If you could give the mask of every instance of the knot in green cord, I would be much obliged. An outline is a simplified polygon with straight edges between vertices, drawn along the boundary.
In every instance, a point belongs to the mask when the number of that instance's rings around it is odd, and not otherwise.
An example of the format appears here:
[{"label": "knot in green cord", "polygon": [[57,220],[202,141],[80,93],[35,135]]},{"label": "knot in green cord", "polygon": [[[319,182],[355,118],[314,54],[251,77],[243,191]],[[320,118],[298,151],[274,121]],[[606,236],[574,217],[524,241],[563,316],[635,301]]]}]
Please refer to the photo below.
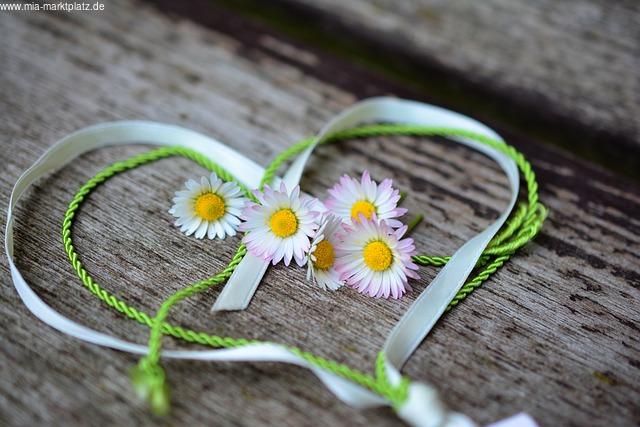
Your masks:
[{"label": "knot in green cord", "polygon": [[170,408],[169,389],[165,380],[165,373],[161,366],[156,363],[150,362],[147,358],[143,358],[131,371],[130,377],[133,388],[140,398],[148,402],[153,413],[162,416],[168,413]]},{"label": "knot in green cord", "polygon": [[377,356],[375,369],[376,377],[376,383],[379,389],[378,392],[384,396],[389,400],[396,411],[405,403],[408,397],[408,391],[410,383],[409,379],[403,376],[400,381],[400,382],[394,385],[390,381],[387,374],[385,363],[385,356],[384,352],[380,351]]}]

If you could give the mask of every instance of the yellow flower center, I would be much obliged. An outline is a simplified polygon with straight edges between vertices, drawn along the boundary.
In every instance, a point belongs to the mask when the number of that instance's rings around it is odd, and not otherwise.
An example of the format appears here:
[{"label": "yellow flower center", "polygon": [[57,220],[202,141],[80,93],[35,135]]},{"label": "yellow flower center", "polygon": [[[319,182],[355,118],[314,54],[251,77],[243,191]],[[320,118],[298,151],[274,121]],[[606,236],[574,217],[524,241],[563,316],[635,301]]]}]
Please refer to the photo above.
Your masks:
[{"label": "yellow flower center", "polygon": [[360,200],[355,202],[352,206],[351,211],[351,218],[354,220],[359,222],[359,217],[361,213],[367,220],[371,219],[376,210],[374,204],[366,200]]},{"label": "yellow flower center", "polygon": [[215,193],[207,192],[197,197],[195,204],[195,213],[201,218],[208,221],[214,221],[222,217],[225,213],[225,204],[223,199]]},{"label": "yellow flower center", "polygon": [[314,262],[314,267],[320,270],[327,270],[334,265],[334,249],[331,243],[326,240],[322,240],[317,246],[313,254],[316,260]]},{"label": "yellow flower center", "polygon": [[373,271],[383,271],[388,269],[391,265],[393,261],[393,255],[391,250],[387,244],[379,240],[370,242],[366,245],[363,251],[363,256],[365,264]]},{"label": "yellow flower center", "polygon": [[298,229],[298,219],[291,209],[285,208],[274,213],[270,218],[269,224],[272,232],[278,237],[285,238],[295,234]]}]

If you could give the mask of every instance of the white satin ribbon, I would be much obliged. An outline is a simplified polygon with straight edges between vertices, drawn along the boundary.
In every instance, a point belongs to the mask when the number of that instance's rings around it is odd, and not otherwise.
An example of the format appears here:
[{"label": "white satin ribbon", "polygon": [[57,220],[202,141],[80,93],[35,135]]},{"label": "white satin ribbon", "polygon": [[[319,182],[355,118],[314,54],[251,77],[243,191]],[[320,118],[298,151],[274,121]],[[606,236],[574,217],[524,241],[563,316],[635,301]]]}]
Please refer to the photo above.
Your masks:
[{"label": "white satin ribbon", "polygon": [[[284,175],[283,180],[289,192],[299,184],[307,161],[318,143],[331,134],[367,123],[381,122],[403,124],[414,124],[427,126],[463,129],[501,140],[497,134],[481,123],[466,116],[434,106],[416,102],[387,97],[378,97],[358,102],[328,122],[316,136],[314,144],[298,155]],[[212,308],[212,312],[223,311],[244,310],[250,302],[269,265],[268,261],[248,253],[240,263],[221,292]],[[494,157],[491,153],[502,154],[482,144],[469,140],[455,139],[460,142]],[[516,168],[516,186],[518,176]]]},{"label": "white satin ribbon", "polygon": [[[511,158],[501,152],[474,140],[461,138],[451,138],[485,154],[498,163],[506,173],[512,190],[508,206],[496,221],[462,246],[410,308],[390,334],[384,348],[389,363],[398,370],[428,333],[463,284],[491,239],[504,223],[515,205],[519,189],[519,178],[517,166]],[[503,141],[494,131],[477,121],[457,113],[437,107],[416,102],[385,97],[379,97],[360,102],[341,113],[327,124],[315,138],[315,142],[295,159],[283,179],[289,190],[298,185],[309,157],[319,142],[331,134],[366,123],[376,122],[409,124],[466,130],[498,140]],[[263,259],[246,256],[238,267],[237,274],[230,279],[215,304],[214,310],[227,310],[244,309],[249,302],[268,265]],[[397,379],[396,369],[391,369],[390,375]],[[251,268],[240,270],[246,262]]]},{"label": "white satin ribbon", "polygon": [[[20,297],[28,309],[43,322],[64,333],[90,343],[138,354],[146,354],[147,347],[100,332],[79,324],[57,312],[40,298],[23,278],[13,260],[13,238],[14,208],[30,185],[41,177],[62,167],[81,154],[101,147],[139,142],[155,145],[188,147],[201,153],[221,164],[241,182],[250,188],[257,188],[264,172],[263,168],[221,143],[195,132],[175,126],[146,122],[131,121],[110,123],[88,127],[64,138],[47,150],[40,159],[19,177],[12,191],[7,213],[5,236],[5,249],[14,285]],[[363,408],[391,404],[382,397],[331,372],[311,364],[281,345],[265,343],[230,349],[192,351],[180,350],[164,350],[162,355],[169,358],[234,362],[245,361],[259,362],[264,361],[289,363],[308,368],[341,400],[354,407]],[[415,383],[410,386],[407,402],[397,411],[399,416],[412,425],[448,427],[474,425],[467,417],[444,410],[431,386]],[[362,102],[368,112],[347,126],[349,120],[345,119],[342,127],[335,125],[326,128],[319,137],[367,121],[390,121],[411,123],[410,117],[425,114],[419,109],[425,105],[387,98]],[[428,320],[425,326],[413,326],[420,317],[413,314],[405,324],[417,329],[405,340],[406,334],[392,334],[384,350],[395,357],[386,367],[393,381],[400,377],[394,365],[401,365],[408,355],[426,334],[437,318]],[[307,151],[294,164],[287,175],[298,180],[311,150]],[[471,261],[489,233],[485,230],[473,246],[476,251],[464,251],[463,255]],[[404,118],[391,112],[401,105],[415,105]],[[438,110],[451,116],[471,120],[435,107],[426,107],[433,114],[438,114]],[[439,308],[449,293],[435,294]],[[431,311],[433,317],[441,314],[440,309]],[[453,119],[451,127],[459,127]]]},{"label": "white satin ribbon", "polygon": [[[496,221],[462,246],[412,305],[391,332],[383,348],[386,358],[387,375],[394,384],[400,383],[401,376],[399,370],[409,357],[430,331],[469,276],[485,248],[504,223],[515,205],[519,190],[519,173],[515,161],[500,151],[474,140],[456,137],[451,139],[483,153],[497,162],[506,174],[511,188],[511,196],[507,207]],[[298,185],[309,157],[319,142],[331,134],[367,123],[386,123],[409,124],[465,130],[489,137],[499,141],[503,141],[499,135],[482,123],[463,115],[431,105],[388,97],[378,97],[357,103],[331,120],[315,138],[315,142],[295,159],[283,179],[289,190]],[[241,310],[247,307],[269,264],[259,257],[247,256],[241,261],[235,275],[231,277],[214,305],[213,310]]]}]

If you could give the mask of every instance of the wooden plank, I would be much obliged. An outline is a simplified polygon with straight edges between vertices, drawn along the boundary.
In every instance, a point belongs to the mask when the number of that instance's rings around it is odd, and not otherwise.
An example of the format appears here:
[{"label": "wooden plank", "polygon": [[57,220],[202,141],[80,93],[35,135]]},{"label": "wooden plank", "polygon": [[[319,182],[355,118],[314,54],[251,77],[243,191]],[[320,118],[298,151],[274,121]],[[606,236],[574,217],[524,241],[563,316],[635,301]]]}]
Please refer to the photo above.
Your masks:
[{"label": "wooden plank", "polygon": [[[276,0],[269,2],[257,2],[253,0],[221,0],[225,5],[252,16],[304,41],[335,52],[376,69],[459,111],[465,111],[488,118],[497,117],[502,122],[577,153],[590,160],[637,178],[640,165],[640,8],[636,2],[613,2],[597,0],[573,0],[569,2],[509,0],[447,2],[428,0],[397,2],[390,0],[369,1],[363,0]],[[150,0],[164,9],[189,14],[198,20],[206,20],[210,1],[200,0],[185,2]]]},{"label": "wooden plank", "polygon": [[[404,369],[409,377],[437,384],[447,404],[484,423],[527,410],[543,425],[631,425],[639,423],[640,357],[638,338],[640,189],[637,185],[517,134],[504,134],[531,159],[539,177],[542,199],[552,212],[542,234],[485,285],[442,320]],[[136,1],[116,0],[101,14],[24,13],[0,16],[0,77],[4,83],[0,98],[3,173],[0,177],[0,200],[5,204],[13,181],[54,140],[78,128],[101,121],[141,118],[182,124],[220,139],[262,164],[294,141],[314,133],[331,116],[357,99],[363,86],[380,93],[407,93],[369,73],[256,28],[238,18],[222,15],[219,19],[233,22],[226,33],[208,30],[183,19],[169,17]],[[91,195],[75,229],[78,250],[95,280],[140,308],[152,312],[165,297],[186,284],[219,271],[232,254],[233,245],[191,240],[179,235],[166,211],[173,193],[195,170],[184,160],[164,160],[113,179]],[[132,395],[127,374],[136,357],[87,345],[48,329],[29,314],[14,292],[3,260],[0,314],[0,417],[7,425],[84,424],[154,425],[158,423]],[[302,185],[317,196],[343,172],[357,174],[366,166],[376,178],[392,175],[400,188],[410,191],[407,208],[426,213],[429,220],[414,233],[419,249],[436,254],[449,253],[492,220],[506,201],[505,179],[486,158],[442,142],[397,138],[390,141],[354,141],[317,152]],[[207,312],[218,291],[214,290],[181,303],[171,317],[174,322],[214,333],[286,342],[368,370],[387,333],[436,271],[425,270],[415,292],[399,302],[373,300],[347,290],[328,295],[305,283],[303,269],[278,267],[271,269],[247,312],[212,316]],[[165,364],[173,392],[173,409],[168,424],[396,425],[398,421],[389,410],[356,411],[338,402],[307,372],[286,366],[213,364],[170,361]],[[59,228],[68,201],[83,182],[106,165],[140,151],[140,146],[105,149],[82,157],[73,166],[42,181],[20,208],[16,244],[19,265],[44,299],[67,316],[102,330],[145,343],[149,331],[105,308],[81,286],[68,265],[60,243]],[[314,65],[330,64],[333,73],[313,74]],[[167,338],[167,347],[184,346]]]},{"label": "wooden plank", "polygon": [[590,127],[622,131],[640,144],[640,7],[637,3],[581,0],[560,3],[549,0],[536,2],[505,0],[450,2],[430,0],[416,0],[399,4],[392,0],[367,1],[363,0],[289,0],[342,21],[346,27],[355,27],[386,43],[421,54],[487,86],[501,86],[509,92],[521,92],[561,114],[573,117]]}]

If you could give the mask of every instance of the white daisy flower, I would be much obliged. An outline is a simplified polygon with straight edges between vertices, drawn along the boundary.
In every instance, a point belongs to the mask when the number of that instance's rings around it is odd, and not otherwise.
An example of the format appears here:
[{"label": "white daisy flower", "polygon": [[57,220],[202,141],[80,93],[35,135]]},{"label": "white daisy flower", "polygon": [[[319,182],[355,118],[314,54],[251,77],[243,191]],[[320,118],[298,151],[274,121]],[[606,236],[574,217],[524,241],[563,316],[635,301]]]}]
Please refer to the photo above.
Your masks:
[{"label": "white daisy flower", "polygon": [[174,204],[168,212],[177,218],[175,224],[188,236],[192,234],[200,240],[206,235],[210,240],[216,237],[223,240],[227,235],[234,236],[240,222],[241,209],[248,200],[242,196],[242,191],[235,182],[224,182],[212,171],[210,178],[201,177],[200,182],[190,179],[185,184],[187,189],[176,192],[173,200]]},{"label": "white daisy flower", "polygon": [[361,178],[360,182],[346,175],[342,176],[339,182],[332,188],[328,190],[330,197],[325,203],[330,211],[347,223],[357,222],[361,214],[369,221],[374,215],[380,220],[385,220],[390,227],[397,228],[402,226],[401,222],[395,218],[402,216],[408,211],[403,208],[398,208],[397,204],[400,199],[400,194],[398,190],[393,188],[391,179],[385,179],[379,185],[370,178],[369,172],[365,170]]},{"label": "white daisy flower", "polygon": [[401,239],[407,229],[407,225],[394,230],[383,220],[378,222],[374,216],[370,221],[360,214],[359,220],[345,226],[345,231],[341,236],[342,241],[336,246],[336,256],[335,267],[347,284],[360,292],[376,298],[385,297],[400,298],[406,291],[411,289],[408,283],[408,278],[418,279],[418,266],[412,262],[411,256],[415,254],[415,246],[412,238]]},{"label": "white daisy flower", "polygon": [[345,284],[340,278],[340,275],[335,268],[335,247],[339,242],[338,233],[341,229],[342,222],[341,219],[329,214],[322,218],[320,227],[312,241],[307,258],[308,263],[307,280],[312,280],[316,283],[323,289],[336,290]]},{"label": "white daisy flower", "polygon": [[241,218],[246,221],[239,229],[248,233],[243,237],[243,242],[254,256],[260,257],[275,264],[282,260],[288,266],[293,258],[300,267],[306,262],[305,254],[310,248],[310,238],[318,227],[315,220],[319,213],[312,209],[316,203],[313,198],[306,196],[300,197],[300,190],[297,185],[289,196],[283,182],[279,191],[272,190],[269,186],[265,186],[263,192],[254,192],[261,204],[248,202],[242,212]]}]

